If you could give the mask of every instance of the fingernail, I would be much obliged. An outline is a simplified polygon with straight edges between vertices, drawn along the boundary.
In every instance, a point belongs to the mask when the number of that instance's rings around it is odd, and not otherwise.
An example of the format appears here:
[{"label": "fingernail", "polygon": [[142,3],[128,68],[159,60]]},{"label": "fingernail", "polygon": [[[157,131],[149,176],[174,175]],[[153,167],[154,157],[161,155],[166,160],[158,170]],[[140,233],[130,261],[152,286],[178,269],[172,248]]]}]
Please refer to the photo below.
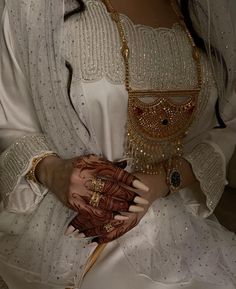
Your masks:
[{"label": "fingernail", "polygon": [[116,220],[124,221],[129,220],[129,217],[121,215],[117,215],[113,218]]},{"label": "fingernail", "polygon": [[76,236],[74,236],[78,239],[80,239],[85,238],[85,234],[81,233],[77,233],[79,234]]},{"label": "fingernail", "polygon": [[64,234],[67,236],[71,234],[75,231],[75,229],[71,224],[66,230]]},{"label": "fingernail", "polygon": [[135,196],[134,202],[138,204],[145,205],[149,204],[149,201],[145,199],[138,196],[136,198]]},{"label": "fingernail", "polygon": [[140,181],[136,179],[136,180],[133,181],[133,187],[137,189],[141,189],[140,190],[148,192],[149,190],[149,188],[144,184]]},{"label": "fingernail", "polygon": [[144,210],[144,208],[137,206],[133,206],[133,205],[129,207],[129,211],[134,213],[143,212]]}]

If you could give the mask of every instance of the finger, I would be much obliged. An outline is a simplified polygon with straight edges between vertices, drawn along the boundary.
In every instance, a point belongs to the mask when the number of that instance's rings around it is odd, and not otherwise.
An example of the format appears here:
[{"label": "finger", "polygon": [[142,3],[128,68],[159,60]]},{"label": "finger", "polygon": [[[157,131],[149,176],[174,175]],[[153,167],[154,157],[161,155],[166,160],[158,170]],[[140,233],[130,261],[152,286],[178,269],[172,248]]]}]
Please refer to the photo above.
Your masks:
[{"label": "finger", "polygon": [[73,233],[76,229],[74,226],[70,225],[66,230],[64,234],[67,236]]},{"label": "finger", "polygon": [[132,184],[134,188],[141,190],[145,192],[148,192],[149,191],[149,187],[142,183],[140,180],[136,179],[135,179]]},{"label": "finger", "polygon": [[[91,205],[92,207],[99,208],[102,210],[104,210],[116,212],[140,212],[144,210],[143,208],[132,203],[118,199],[113,198],[109,196],[103,195],[95,192],[91,192],[92,197],[88,196],[83,197],[85,201]],[[146,205],[147,201],[145,199],[138,197],[140,198],[136,198],[137,203],[138,202],[145,203]],[[96,199],[96,202],[93,200]],[[95,197],[92,196],[94,195]]]},{"label": "finger", "polygon": [[117,198],[118,199],[122,199],[128,201],[128,202],[133,201],[136,195],[136,193],[121,186],[116,182],[112,182],[112,181],[107,180],[105,181],[104,182],[104,186],[102,192],[102,193],[107,194],[111,197]]},{"label": "finger", "polygon": [[98,244],[107,243],[112,241],[120,237],[132,229],[137,225],[138,221],[137,215],[134,215],[134,219],[130,220],[127,222],[120,223],[119,225],[115,226],[114,225],[115,229],[113,230],[111,230],[105,234],[103,234],[99,236],[96,237],[96,241]]},{"label": "finger", "polygon": [[115,180],[124,184],[131,187],[133,186],[133,183],[136,179],[137,178],[133,175],[122,169],[118,167],[114,167],[113,171],[111,173],[111,177]]},{"label": "finger", "polygon": [[114,216],[114,220],[125,221],[129,220],[129,217],[127,216],[122,215],[118,214]]},{"label": "finger", "polygon": [[74,234],[74,236],[76,239],[80,239],[86,237],[83,233],[81,233],[78,231],[77,230]]},{"label": "finger", "polygon": [[136,181],[136,177],[135,176],[120,168],[116,166],[111,163],[107,163],[106,165],[99,168],[100,167],[97,167],[96,172],[99,177],[107,177],[122,183],[128,186],[132,187],[132,184],[135,179]]},{"label": "finger", "polygon": [[137,193],[121,186],[118,183],[110,181],[106,180],[108,181],[104,181],[104,185],[103,188],[101,192],[105,194],[107,194],[111,197],[119,199],[122,199],[129,202],[133,201],[133,202],[138,204],[147,205],[149,202],[145,199],[139,196],[137,196]]},{"label": "finger", "polygon": [[105,235],[114,231],[119,227],[123,225],[125,223],[122,221],[112,221],[110,222],[105,224],[94,228],[89,229],[83,232],[84,233],[86,237],[91,237],[96,236],[96,237]]},{"label": "finger", "polygon": [[144,208],[139,206],[131,205],[129,208],[129,212],[134,213],[140,213],[144,211]]},{"label": "finger", "polygon": [[113,212],[109,211],[105,211],[98,208],[95,208],[88,205],[87,205],[82,208],[81,209],[78,215],[71,221],[70,225],[82,232],[87,229],[95,227],[101,225],[110,221],[111,220],[113,220],[114,216]]},{"label": "finger", "polygon": [[141,197],[137,196],[136,196],[133,201],[134,203],[142,205],[148,205],[149,203],[149,201]]},{"label": "finger", "polygon": [[139,180],[133,175],[122,169],[118,167],[113,166],[112,169],[108,170],[108,173],[111,178],[128,186],[131,187],[142,190],[142,191],[147,192],[149,191],[149,188]]},{"label": "finger", "polygon": [[128,212],[130,205],[130,203],[126,201],[123,201],[115,199],[109,196],[101,195],[101,197],[98,206],[100,209],[105,210],[119,212]]},{"label": "finger", "polygon": [[128,186],[147,191],[149,190],[147,186],[138,180],[135,176],[120,168],[116,166],[111,162],[97,157],[97,156],[93,155],[89,155],[82,158],[78,158],[74,163],[74,167],[80,170],[80,174],[85,174],[90,172],[91,174],[93,171],[93,175],[97,175],[103,177],[111,177],[111,178]]},{"label": "finger", "polygon": [[147,186],[140,181],[133,175],[122,169],[116,166],[111,162],[100,158],[94,155],[89,155],[87,156],[81,157],[76,159],[73,164],[75,168],[79,169],[80,170],[80,174],[92,173],[93,171],[93,175],[103,176],[107,176],[124,184],[128,186],[136,188],[141,190],[148,191],[149,189]]}]

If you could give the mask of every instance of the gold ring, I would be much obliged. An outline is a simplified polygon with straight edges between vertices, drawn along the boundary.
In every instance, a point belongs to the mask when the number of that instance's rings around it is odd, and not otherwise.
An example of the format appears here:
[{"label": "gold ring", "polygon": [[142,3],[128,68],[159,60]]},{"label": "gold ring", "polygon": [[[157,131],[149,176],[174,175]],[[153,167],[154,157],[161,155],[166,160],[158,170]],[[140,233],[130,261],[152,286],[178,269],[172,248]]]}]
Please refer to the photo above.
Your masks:
[{"label": "gold ring", "polygon": [[103,179],[98,178],[93,180],[92,181],[92,190],[95,192],[102,193],[105,185],[105,182],[101,180]]},{"label": "gold ring", "polygon": [[94,207],[98,207],[99,205],[100,200],[101,196],[100,193],[96,192],[93,192],[93,194],[90,200],[89,204]]},{"label": "gold ring", "polygon": [[109,223],[105,225],[104,224],[104,228],[106,231],[108,233],[114,230],[114,226],[110,223]]}]

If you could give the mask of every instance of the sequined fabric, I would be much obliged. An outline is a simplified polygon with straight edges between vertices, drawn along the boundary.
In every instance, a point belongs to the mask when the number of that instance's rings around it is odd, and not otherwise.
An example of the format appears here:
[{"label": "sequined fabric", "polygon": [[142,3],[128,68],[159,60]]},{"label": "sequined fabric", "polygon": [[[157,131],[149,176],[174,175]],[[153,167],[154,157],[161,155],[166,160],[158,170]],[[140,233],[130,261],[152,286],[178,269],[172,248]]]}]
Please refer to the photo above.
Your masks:
[{"label": "sequined fabric", "polygon": [[[96,129],[91,129],[89,135],[86,127],[93,128],[102,118],[93,119],[90,114],[94,108],[88,103],[89,88],[98,95],[108,90],[107,96],[122,94],[123,98],[116,103],[124,103],[128,96],[123,93],[122,86],[124,76],[116,45],[118,38],[115,27],[111,26],[103,5],[98,1],[85,0],[88,8],[84,15],[76,15],[70,19],[71,26],[67,29],[63,19],[64,1],[44,0],[40,1],[24,0],[7,0],[7,6],[9,13],[11,32],[15,41],[19,64],[29,80],[36,111],[49,146],[54,149],[63,157],[70,157],[91,152],[102,155],[102,143],[106,142],[111,143],[113,139],[104,137],[100,143]],[[130,263],[135,276],[143,274],[154,282],[183,284],[187,281],[191,282],[193,277],[203,282],[219,283],[223,289],[226,284],[235,284],[235,264],[236,256],[234,248],[235,243],[234,236],[212,221],[204,219],[198,215],[192,214],[181,198],[179,193],[164,200],[157,201],[146,215],[141,224],[119,241],[122,258]],[[4,234],[0,238],[0,253],[1,261],[11,268],[15,268],[22,273],[22,279],[58,286],[64,286],[79,282],[87,259],[94,248],[89,245],[91,240],[64,237],[64,231],[75,214],[65,207],[49,192],[43,199],[33,213],[28,215],[12,214],[2,210],[0,218],[0,226]],[[132,82],[134,86],[159,87],[191,86],[197,79],[194,75],[192,58],[186,44],[186,37],[180,30],[178,25],[174,25],[172,29],[153,29],[133,24],[127,17],[123,16],[130,40],[134,45],[137,40],[141,52],[132,58]],[[205,142],[204,134],[215,125],[214,106],[217,94],[206,57],[203,57],[202,65],[205,79],[199,103],[198,115],[185,142],[185,156],[193,153],[191,163],[195,162],[196,172],[198,163],[203,163],[200,153],[194,151],[195,144]],[[212,210],[221,193],[225,167],[224,156],[217,151],[209,149],[213,144],[209,143],[203,148],[208,151],[207,157],[212,160],[198,174],[204,193],[209,195],[210,207]],[[221,176],[211,173],[209,177],[221,180],[218,191],[212,192],[215,186],[207,186],[207,171],[215,159]],[[67,89],[68,72],[65,66],[66,58],[74,67],[74,78],[72,82],[72,98],[68,98]],[[122,269],[116,267],[116,252],[112,252],[111,258],[105,260],[106,266],[95,269],[106,275],[107,262],[112,261],[117,270]],[[118,114],[120,122],[124,124],[126,111],[122,105]],[[106,122],[101,122],[103,129],[100,137],[105,135],[105,130],[111,119],[105,117]],[[102,286],[103,277],[96,280],[96,287]],[[150,50],[154,56],[154,60],[146,53]],[[160,41],[166,45],[166,49],[161,48]],[[209,209],[204,216],[211,214]],[[211,117],[203,118],[205,114]],[[123,142],[120,136],[119,144]],[[111,132],[118,132],[116,128]]]},{"label": "sequined fabric", "polygon": [[[121,15],[123,24],[127,35],[127,39],[131,48],[130,61],[131,87],[138,89],[153,89],[158,90],[167,89],[190,89],[196,87],[197,81],[196,64],[192,57],[192,50],[187,35],[181,26],[177,22],[171,29],[165,28],[153,28],[142,25],[135,25],[126,15]],[[72,26],[70,20],[65,24],[64,35],[65,39],[64,54],[66,59],[73,64],[74,72],[74,79],[86,82],[93,82],[105,78],[110,82],[114,84],[123,84],[125,76],[124,73],[124,62],[120,52],[120,40],[116,25],[115,26],[104,5],[99,1],[86,0],[86,12],[75,19]],[[202,54],[202,65],[204,82],[202,92],[199,99],[199,114],[204,108],[204,106],[207,102],[209,88],[212,84],[213,80],[206,57]],[[102,18],[103,25],[98,26],[97,19]]]},{"label": "sequined fabric", "polygon": [[212,213],[218,203],[221,196],[221,193],[224,189],[225,184],[225,177],[226,179],[224,167],[222,164],[222,159],[220,155],[215,148],[206,143],[203,143],[198,145],[193,149],[192,153],[185,157],[191,164],[193,168],[195,174],[197,178],[200,182],[202,190],[205,194],[207,199],[206,202],[207,206]]},{"label": "sequined fabric", "polygon": [[[19,201],[21,193],[17,192],[18,196],[15,195],[15,191],[17,191],[17,186],[21,183],[29,169],[31,165],[32,158],[46,152],[49,152],[50,150],[45,139],[42,135],[28,135],[20,138],[11,146],[0,156],[0,182],[1,196],[4,206],[10,211],[15,211],[19,212],[24,207],[26,211],[31,210],[37,206],[47,191],[46,189],[41,186],[35,186],[33,183],[32,185],[36,187],[33,190],[29,188],[27,193],[22,190],[22,194],[26,194],[21,196],[22,202]],[[33,201],[30,197],[31,194],[33,197]],[[23,206],[23,204],[25,199],[27,200]],[[27,188],[27,184],[25,187]]]}]

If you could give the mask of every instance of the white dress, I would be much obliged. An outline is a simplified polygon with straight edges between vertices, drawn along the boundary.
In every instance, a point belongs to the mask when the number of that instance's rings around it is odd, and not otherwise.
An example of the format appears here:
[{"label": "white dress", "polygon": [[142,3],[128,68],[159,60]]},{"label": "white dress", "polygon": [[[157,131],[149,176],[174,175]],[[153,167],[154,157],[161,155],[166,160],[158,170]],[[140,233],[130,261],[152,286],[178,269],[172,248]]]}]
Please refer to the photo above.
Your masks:
[{"label": "white dress", "polygon": [[[184,156],[191,164],[199,183],[183,190],[165,199],[156,200],[139,225],[120,239],[109,244],[95,265],[85,278],[81,289],[118,289],[207,288],[236,288],[236,243],[235,236],[219,225],[212,215],[226,184],[226,165],[234,150],[235,116],[232,112],[235,107],[225,105],[222,112],[228,117],[226,130],[216,130],[215,107],[217,92],[206,56],[202,55],[202,64],[204,79],[203,87],[199,99],[197,115],[185,141]],[[48,151],[55,151],[63,157],[71,157],[82,153],[82,149],[72,150],[72,138],[61,144],[49,146],[45,140],[41,111],[33,102],[28,80],[12,36],[11,13],[6,4],[2,17],[0,83],[1,104],[0,109],[1,148],[3,152],[0,159],[0,179],[2,199],[2,208],[0,214],[0,273],[12,289],[64,288],[74,282],[78,285],[87,259],[96,246],[90,243],[90,239],[85,238],[78,240],[72,236],[66,237],[63,233],[75,213],[64,207],[47,189],[25,180],[25,176],[34,157]],[[124,68],[119,49],[119,38],[116,28],[102,3],[98,1],[85,0],[87,10],[79,16],[74,16],[65,23],[63,34],[65,45],[61,56],[72,64],[74,71],[71,89],[71,102],[76,113],[84,112],[84,120],[94,140],[90,150],[112,160],[122,158],[126,119],[127,95],[124,85]],[[176,24],[170,29],[163,28],[157,29],[135,24],[123,14],[122,18],[133,52],[131,60],[131,86],[138,88],[161,89],[193,88],[196,84],[196,71],[187,37],[180,25]],[[64,109],[62,102],[48,105],[44,112],[45,121],[50,124],[58,138],[63,138],[66,133],[66,125],[61,122],[60,130],[56,130],[57,125],[50,118],[50,114],[59,113]],[[70,130],[76,129],[72,114]],[[236,98],[232,96],[232,103]]]}]

